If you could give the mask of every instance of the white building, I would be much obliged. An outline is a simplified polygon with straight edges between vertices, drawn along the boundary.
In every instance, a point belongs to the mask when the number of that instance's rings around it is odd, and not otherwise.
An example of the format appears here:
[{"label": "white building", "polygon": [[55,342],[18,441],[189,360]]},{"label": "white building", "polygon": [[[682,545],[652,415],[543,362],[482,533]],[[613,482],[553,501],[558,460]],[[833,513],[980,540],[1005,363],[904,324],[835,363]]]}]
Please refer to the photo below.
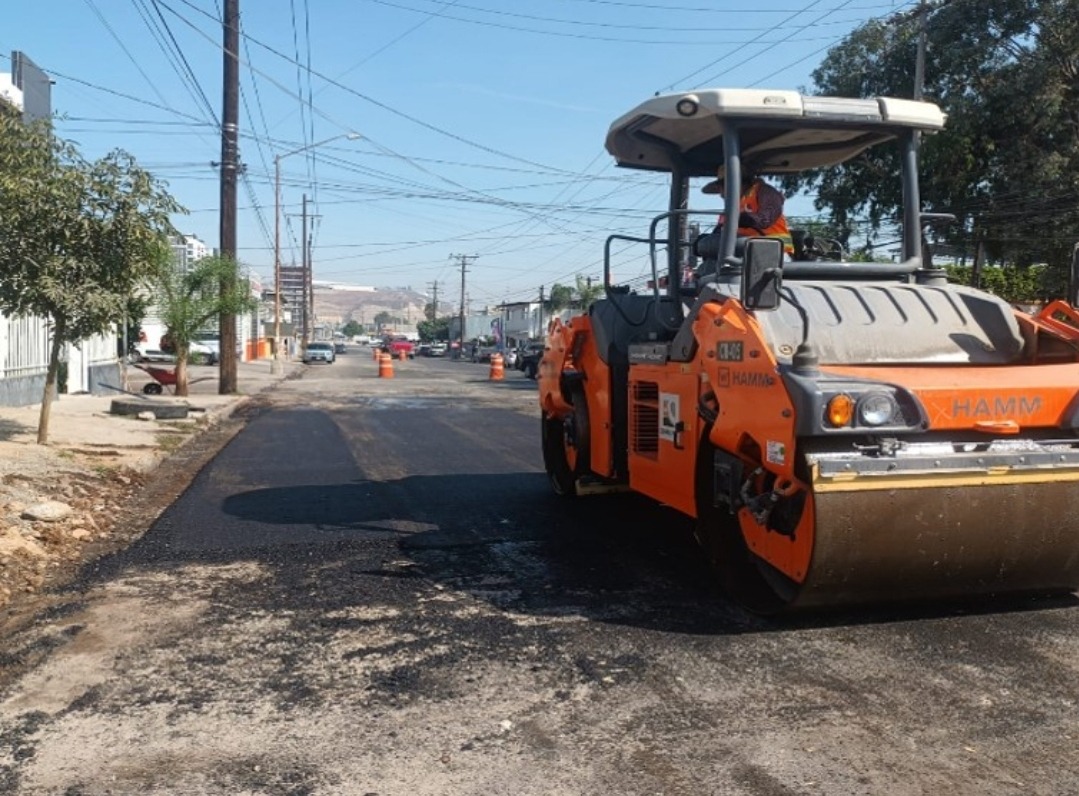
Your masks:
[{"label": "white building", "polygon": [[0,73],[0,101],[3,101],[21,111],[23,110],[23,92],[14,84],[11,73]]},{"label": "white building", "polygon": [[192,264],[212,254],[213,250],[194,234],[178,236],[172,239],[171,244],[174,263],[182,270],[186,272]]}]

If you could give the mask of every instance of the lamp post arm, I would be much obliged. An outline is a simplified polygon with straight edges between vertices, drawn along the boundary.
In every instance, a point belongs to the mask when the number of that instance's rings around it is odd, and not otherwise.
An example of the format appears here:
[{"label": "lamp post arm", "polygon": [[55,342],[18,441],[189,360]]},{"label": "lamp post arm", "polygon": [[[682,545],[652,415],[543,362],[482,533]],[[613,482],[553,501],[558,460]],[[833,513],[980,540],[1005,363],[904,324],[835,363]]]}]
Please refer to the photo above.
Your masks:
[{"label": "lamp post arm", "polygon": [[[274,179],[275,203],[274,264],[274,345],[271,373],[280,373],[284,369],[280,357],[281,341],[281,312],[282,308],[280,238],[281,194],[281,160],[295,154],[319,147],[341,138],[355,140],[361,137],[357,132],[347,132],[279,154],[274,157],[275,172]],[[305,307],[305,320],[307,311]]]}]

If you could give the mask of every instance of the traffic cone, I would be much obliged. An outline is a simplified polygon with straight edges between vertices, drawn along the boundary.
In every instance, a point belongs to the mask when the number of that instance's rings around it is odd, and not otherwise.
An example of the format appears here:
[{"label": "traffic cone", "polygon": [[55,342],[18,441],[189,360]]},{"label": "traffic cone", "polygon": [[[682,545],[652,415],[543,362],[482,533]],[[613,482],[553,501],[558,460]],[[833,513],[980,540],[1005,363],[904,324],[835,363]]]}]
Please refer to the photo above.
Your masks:
[{"label": "traffic cone", "polygon": [[407,359],[407,352],[403,349],[398,352],[398,359],[403,362]]},{"label": "traffic cone", "polygon": [[491,354],[489,379],[495,381],[504,379],[504,361],[502,355],[498,352]]},{"label": "traffic cone", "polygon": [[389,353],[382,353],[379,357],[379,372],[378,374],[380,378],[393,378],[394,376],[392,358]]},{"label": "traffic cone", "polygon": [[376,363],[380,360],[381,350],[377,347],[373,347],[373,358]]}]

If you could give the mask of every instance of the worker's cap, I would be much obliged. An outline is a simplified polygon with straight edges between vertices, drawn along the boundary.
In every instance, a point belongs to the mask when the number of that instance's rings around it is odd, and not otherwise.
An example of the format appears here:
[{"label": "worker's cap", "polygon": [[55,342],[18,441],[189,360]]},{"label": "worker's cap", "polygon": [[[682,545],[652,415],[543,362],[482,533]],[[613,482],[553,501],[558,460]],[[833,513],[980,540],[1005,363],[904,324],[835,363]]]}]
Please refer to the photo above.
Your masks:
[{"label": "worker's cap", "polygon": [[[721,166],[717,172],[717,179],[713,180],[702,187],[702,193],[711,195],[724,193],[725,172],[725,168]],[[743,183],[748,183],[757,177],[758,171],[757,164],[743,163],[741,173],[741,179]]]}]

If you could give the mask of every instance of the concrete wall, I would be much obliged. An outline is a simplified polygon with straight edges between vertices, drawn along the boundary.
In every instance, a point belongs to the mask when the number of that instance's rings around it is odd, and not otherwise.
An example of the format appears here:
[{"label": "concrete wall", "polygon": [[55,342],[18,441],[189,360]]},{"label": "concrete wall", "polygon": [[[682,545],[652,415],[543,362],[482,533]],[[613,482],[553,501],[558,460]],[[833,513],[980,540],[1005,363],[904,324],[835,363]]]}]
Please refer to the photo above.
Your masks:
[{"label": "concrete wall", "polygon": [[33,375],[0,379],[0,405],[9,406],[23,406],[41,403],[46,377],[44,373]]},{"label": "concrete wall", "polygon": [[116,390],[107,389],[109,385],[118,389],[122,387],[121,365],[117,360],[110,363],[102,363],[94,364],[89,367],[89,392],[94,395],[117,395]]}]

